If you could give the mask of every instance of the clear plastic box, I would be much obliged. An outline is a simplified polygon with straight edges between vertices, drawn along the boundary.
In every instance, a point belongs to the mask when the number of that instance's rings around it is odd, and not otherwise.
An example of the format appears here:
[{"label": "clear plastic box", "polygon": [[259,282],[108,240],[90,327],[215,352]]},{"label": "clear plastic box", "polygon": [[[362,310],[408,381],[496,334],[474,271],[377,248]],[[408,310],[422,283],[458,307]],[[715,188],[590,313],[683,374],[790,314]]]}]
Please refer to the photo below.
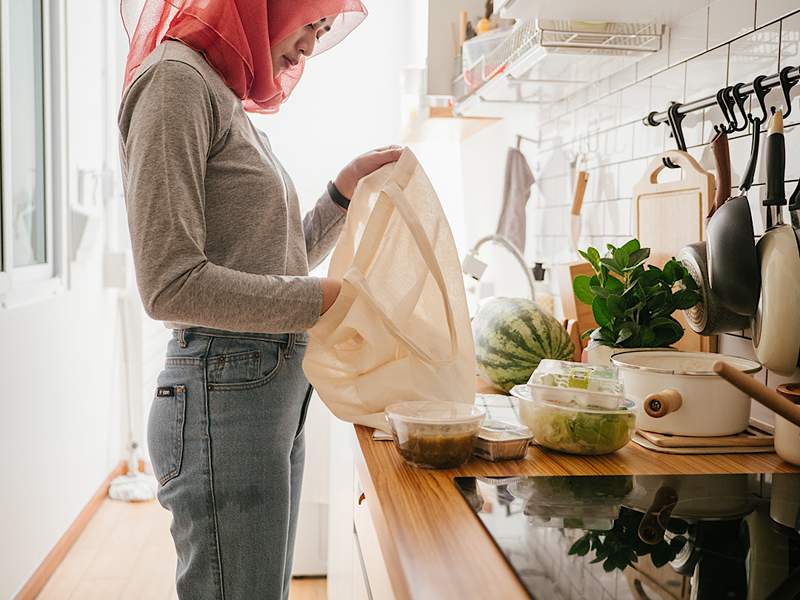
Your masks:
[{"label": "clear plastic box", "polygon": [[577,406],[587,408],[616,409],[624,405],[624,388],[615,368],[574,362],[546,359],[541,361],[529,379],[528,386],[532,397],[535,401],[570,406]]}]

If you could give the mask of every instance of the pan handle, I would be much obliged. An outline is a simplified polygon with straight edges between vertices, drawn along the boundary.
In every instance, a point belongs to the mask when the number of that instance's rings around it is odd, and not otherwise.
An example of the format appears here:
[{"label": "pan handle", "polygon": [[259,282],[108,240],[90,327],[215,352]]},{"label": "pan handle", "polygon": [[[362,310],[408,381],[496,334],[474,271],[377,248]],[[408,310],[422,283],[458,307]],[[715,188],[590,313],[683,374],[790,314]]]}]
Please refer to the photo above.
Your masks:
[{"label": "pan handle", "polygon": [[651,418],[660,418],[665,416],[680,409],[683,402],[683,398],[679,391],[669,388],[659,392],[653,393],[647,396],[644,401],[644,410]]},{"label": "pan handle", "polygon": [[743,392],[795,425],[800,426],[800,407],[770,388],[764,385],[723,361],[718,361],[713,366],[713,370],[723,378]]}]

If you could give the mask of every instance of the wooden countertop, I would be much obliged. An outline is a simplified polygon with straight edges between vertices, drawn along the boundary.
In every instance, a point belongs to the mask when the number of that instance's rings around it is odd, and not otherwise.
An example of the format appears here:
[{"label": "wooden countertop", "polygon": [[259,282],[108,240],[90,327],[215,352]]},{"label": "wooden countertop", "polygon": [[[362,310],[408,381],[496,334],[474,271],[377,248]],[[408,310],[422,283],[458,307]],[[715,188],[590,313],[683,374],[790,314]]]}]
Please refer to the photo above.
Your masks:
[{"label": "wooden countertop", "polygon": [[391,442],[373,441],[371,429],[356,425],[356,432],[361,451],[355,459],[369,510],[397,599],[489,598],[507,600],[529,598],[521,584],[452,482],[454,476],[644,474],[741,473],[754,472],[800,472],[773,453],[710,455],[675,455],[651,452],[632,443],[614,454],[597,457],[570,456],[535,447],[530,448],[525,460],[494,463],[475,458],[459,469],[444,471],[423,470],[406,465]]}]

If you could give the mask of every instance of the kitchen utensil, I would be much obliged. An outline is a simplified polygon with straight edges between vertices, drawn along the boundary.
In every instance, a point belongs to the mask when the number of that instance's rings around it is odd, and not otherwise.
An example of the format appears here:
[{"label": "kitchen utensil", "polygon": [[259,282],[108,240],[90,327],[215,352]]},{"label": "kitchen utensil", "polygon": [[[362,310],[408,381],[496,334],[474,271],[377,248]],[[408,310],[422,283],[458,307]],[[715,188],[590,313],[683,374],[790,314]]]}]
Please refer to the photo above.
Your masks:
[{"label": "kitchen utensil", "polygon": [[577,173],[570,215],[570,240],[574,251],[577,254],[582,225],[581,214],[584,198],[588,180],[588,171],[581,170]]},{"label": "kitchen utensil", "polygon": [[788,462],[800,465],[800,407],[797,403],[800,398],[800,384],[787,384],[780,387],[779,393],[752,379],[741,376],[737,370],[724,362],[719,362],[714,365],[714,370],[722,377],[737,388],[776,413],[775,434],[775,449],[779,456]]},{"label": "kitchen utensil", "polygon": [[710,210],[707,216],[710,219],[713,215],[729,198],[731,187],[731,171],[729,145],[728,136],[726,130],[719,130],[710,143],[715,163],[715,186],[714,201]]},{"label": "kitchen utensil", "polygon": [[537,444],[555,450],[571,454],[586,455],[598,455],[611,453],[625,446],[630,440],[635,428],[637,414],[633,411],[634,403],[626,400],[622,406],[612,410],[544,402],[534,397],[526,385],[517,385],[510,390],[510,394],[519,399],[520,421],[532,431]]},{"label": "kitchen utensil", "polygon": [[[593,314],[591,305],[580,302],[575,296],[573,288],[573,280],[580,275],[585,275],[590,277],[595,274],[589,262],[582,261],[556,267],[559,290],[562,306],[563,318],[577,321],[579,333],[596,328],[597,324]],[[581,341],[580,348],[585,348],[589,341],[588,338]]]},{"label": "kitchen utensil", "polygon": [[616,354],[612,358],[612,364],[618,368],[624,385],[626,398],[633,399],[640,411],[637,423],[639,429],[676,435],[711,437],[733,435],[745,430],[749,423],[751,401],[746,393],[733,393],[712,367],[718,360],[725,360],[744,373],[750,375],[761,370],[761,365],[752,361],[718,354],[651,351],[647,352],[634,351]]},{"label": "kitchen utensil", "polygon": [[[747,193],[753,183],[758,157],[761,120],[757,118],[752,118],[753,133],[749,160],[739,187],[740,193],[722,204],[708,221],[706,234],[707,250],[708,283],[715,297],[723,307],[737,314],[751,317],[756,311],[761,284],[761,271],[756,250],[753,223]],[[730,189],[730,159],[719,145],[714,147],[715,159],[721,172],[720,162],[728,161],[728,182],[725,189]]]},{"label": "kitchen utensil", "polygon": [[800,311],[796,310],[800,303],[800,251],[795,229],[783,221],[782,207],[787,204],[784,183],[785,146],[782,113],[778,109],[771,118],[767,139],[767,193],[763,203],[767,210],[767,230],[758,242],[757,249],[761,272],[761,289],[758,307],[752,322],[753,342],[756,358],[766,367],[780,374],[791,375],[796,369],[800,347]]},{"label": "kitchen utensil", "polygon": [[402,457],[412,465],[425,468],[455,468],[467,461],[472,454],[476,437],[486,413],[482,408],[472,405],[439,401],[414,401],[389,405],[385,410],[386,418],[390,426],[395,444]]},{"label": "kitchen utensil", "polygon": [[[775,418],[775,443],[776,451],[783,459],[796,465],[800,465],[800,423],[792,422],[785,418],[781,414],[777,414]],[[795,405],[796,413],[800,415],[800,383],[788,383],[779,385],[777,389],[778,393]]]},{"label": "kitchen utensil", "polygon": [[693,447],[697,448],[725,446],[741,446],[745,447],[760,446],[772,448],[774,444],[774,436],[764,432],[750,425],[745,431],[739,434],[730,436],[701,437],[669,435],[642,430],[638,431],[640,435],[657,446],[668,448],[672,447],[679,448]]},{"label": "kitchen utensil", "polygon": [[770,453],[774,451],[774,446],[764,446],[760,445],[750,446],[733,446],[729,445],[694,447],[675,447],[661,446],[654,443],[645,436],[643,430],[637,430],[632,437],[632,441],[641,447],[651,451],[669,454],[684,455],[730,454]]},{"label": "kitchen utensil", "polygon": [[[705,227],[705,216],[709,211],[714,192],[714,176],[704,170],[694,158],[684,151],[670,150],[652,160],[648,166],[643,177],[634,189],[635,225],[636,237],[640,240],[642,247],[651,247],[650,262],[661,267],[685,246],[703,240]],[[714,339],[702,336],[689,329],[675,347],[687,351],[707,351],[713,347]],[[680,181],[659,182],[658,177],[665,168],[664,158],[680,167],[681,177]],[[681,310],[674,316],[685,326],[686,320]]]},{"label": "kitchen utensil", "polygon": [[[707,242],[696,242],[683,248],[678,256],[698,286],[701,296],[701,301],[693,307],[684,311],[684,317],[693,331],[706,336],[742,330],[749,326],[749,319],[728,310],[711,286],[707,256],[708,246]],[[715,199],[705,226],[710,228],[710,221],[717,210],[721,208],[729,197],[731,185],[730,174],[730,159],[727,132],[721,127],[711,143],[715,164],[716,180]]]},{"label": "kitchen utensil", "polygon": [[706,242],[696,242],[684,247],[677,256],[678,260],[684,265],[698,286],[701,297],[701,301],[693,307],[682,311],[687,323],[693,331],[705,336],[744,330],[749,326],[749,318],[729,310],[723,305],[723,301],[710,285],[709,268],[707,260],[707,254],[708,246]]}]

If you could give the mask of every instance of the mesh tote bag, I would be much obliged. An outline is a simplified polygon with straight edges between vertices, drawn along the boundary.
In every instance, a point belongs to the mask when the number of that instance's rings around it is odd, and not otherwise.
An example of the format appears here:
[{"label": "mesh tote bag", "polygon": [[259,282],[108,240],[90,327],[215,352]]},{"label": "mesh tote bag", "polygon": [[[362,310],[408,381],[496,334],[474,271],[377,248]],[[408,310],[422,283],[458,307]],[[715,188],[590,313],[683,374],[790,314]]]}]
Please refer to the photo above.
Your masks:
[{"label": "mesh tote bag", "polygon": [[330,263],[329,276],[342,280],[342,291],[333,305],[309,332],[309,342],[304,361],[304,371],[325,404],[338,418],[388,431],[382,409],[395,402],[426,400],[473,403],[475,395],[475,354],[460,263],[450,228],[431,183],[413,153],[406,149],[397,163],[385,166],[360,181],[351,202],[345,226]]}]

